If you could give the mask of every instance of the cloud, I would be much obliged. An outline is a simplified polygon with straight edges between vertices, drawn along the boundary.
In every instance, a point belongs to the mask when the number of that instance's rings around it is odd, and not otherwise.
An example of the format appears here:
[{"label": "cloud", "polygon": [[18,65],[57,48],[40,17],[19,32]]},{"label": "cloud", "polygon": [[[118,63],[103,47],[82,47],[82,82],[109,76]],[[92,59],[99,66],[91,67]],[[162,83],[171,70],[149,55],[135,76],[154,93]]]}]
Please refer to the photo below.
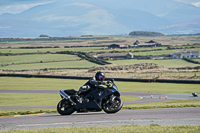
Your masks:
[{"label": "cloud", "polygon": [[192,5],[198,7],[200,7],[200,1],[198,0],[177,0],[175,1],[181,2]]},{"label": "cloud", "polygon": [[0,26],[0,29],[7,29],[12,27],[7,26],[3,27]]},{"label": "cloud", "polygon": [[200,2],[193,2],[192,4],[197,7],[200,7]]},{"label": "cloud", "polygon": [[77,6],[81,6],[87,8],[94,7],[94,5],[85,3],[75,2],[77,3],[73,3],[65,5],[64,6],[74,5]]},{"label": "cloud", "polygon": [[13,14],[17,14],[22,12],[35,6],[41,5],[53,2],[54,1],[42,1],[44,2],[40,1],[32,3],[34,2],[32,1],[33,2],[28,1],[26,2],[4,2],[0,3],[0,14],[7,13]]}]

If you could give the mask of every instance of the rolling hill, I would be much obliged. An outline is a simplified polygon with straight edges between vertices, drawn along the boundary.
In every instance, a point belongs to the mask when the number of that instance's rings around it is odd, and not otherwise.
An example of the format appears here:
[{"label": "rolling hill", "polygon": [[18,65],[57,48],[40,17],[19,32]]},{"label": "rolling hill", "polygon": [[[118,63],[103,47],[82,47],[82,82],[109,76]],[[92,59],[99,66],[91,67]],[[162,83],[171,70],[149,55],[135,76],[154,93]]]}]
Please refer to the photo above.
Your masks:
[{"label": "rolling hill", "polygon": [[109,35],[128,34],[132,31],[142,30],[143,31],[152,31],[161,32],[165,34],[172,34],[187,33],[185,34],[200,33],[200,22],[198,21],[200,18],[200,8],[187,4],[173,0],[167,0],[163,1],[157,0],[127,0],[123,1],[117,0],[98,0],[94,1],[90,0],[72,0],[74,1],[66,0],[58,0],[51,3],[40,5],[35,6],[29,9],[17,14],[9,14],[7,13],[0,15],[0,37],[36,37],[41,34],[45,34],[51,36],[69,36],[92,35]]}]

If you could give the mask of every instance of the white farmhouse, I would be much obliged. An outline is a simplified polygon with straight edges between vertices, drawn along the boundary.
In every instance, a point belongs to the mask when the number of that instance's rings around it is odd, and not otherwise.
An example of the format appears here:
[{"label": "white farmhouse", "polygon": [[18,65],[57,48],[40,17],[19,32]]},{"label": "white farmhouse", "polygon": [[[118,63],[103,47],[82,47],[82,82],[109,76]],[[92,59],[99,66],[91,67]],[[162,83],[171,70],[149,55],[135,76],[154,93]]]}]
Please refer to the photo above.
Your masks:
[{"label": "white farmhouse", "polygon": [[175,51],[171,54],[171,58],[173,59],[186,58],[199,58],[199,50],[184,50],[180,51]]}]

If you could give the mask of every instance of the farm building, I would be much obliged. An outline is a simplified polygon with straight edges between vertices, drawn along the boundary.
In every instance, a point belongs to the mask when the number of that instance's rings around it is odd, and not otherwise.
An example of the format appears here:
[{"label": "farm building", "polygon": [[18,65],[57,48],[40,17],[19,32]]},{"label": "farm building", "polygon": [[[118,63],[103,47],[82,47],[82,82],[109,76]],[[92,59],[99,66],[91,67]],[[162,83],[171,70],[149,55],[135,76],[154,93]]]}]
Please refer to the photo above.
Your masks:
[{"label": "farm building", "polygon": [[108,46],[108,49],[112,49],[121,48],[119,49],[127,48],[127,46],[125,45],[113,44],[112,44]]},{"label": "farm building", "polygon": [[174,51],[171,55],[171,59],[187,58],[199,58],[199,50],[183,50],[181,51]]},{"label": "farm building", "polygon": [[133,47],[158,47],[162,45],[161,43],[156,42],[152,40],[148,41],[150,42],[140,43],[137,39],[136,42],[133,43]]},{"label": "farm building", "polygon": [[98,54],[97,57],[99,59],[109,59],[107,60],[119,59],[123,58],[124,59],[129,59],[133,58],[133,54],[131,53],[113,53],[111,54]]}]

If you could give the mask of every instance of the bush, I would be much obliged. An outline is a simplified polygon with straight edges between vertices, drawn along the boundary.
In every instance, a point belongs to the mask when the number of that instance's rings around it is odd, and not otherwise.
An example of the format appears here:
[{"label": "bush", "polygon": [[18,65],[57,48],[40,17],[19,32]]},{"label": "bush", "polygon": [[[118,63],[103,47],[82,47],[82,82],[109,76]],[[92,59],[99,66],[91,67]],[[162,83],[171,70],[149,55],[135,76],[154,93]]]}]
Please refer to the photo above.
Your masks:
[{"label": "bush", "polygon": [[48,37],[50,36],[42,34],[38,37]]},{"label": "bush", "polygon": [[130,32],[129,35],[134,36],[164,36],[164,34],[158,32],[154,32],[140,31],[132,31],[134,32]]}]

